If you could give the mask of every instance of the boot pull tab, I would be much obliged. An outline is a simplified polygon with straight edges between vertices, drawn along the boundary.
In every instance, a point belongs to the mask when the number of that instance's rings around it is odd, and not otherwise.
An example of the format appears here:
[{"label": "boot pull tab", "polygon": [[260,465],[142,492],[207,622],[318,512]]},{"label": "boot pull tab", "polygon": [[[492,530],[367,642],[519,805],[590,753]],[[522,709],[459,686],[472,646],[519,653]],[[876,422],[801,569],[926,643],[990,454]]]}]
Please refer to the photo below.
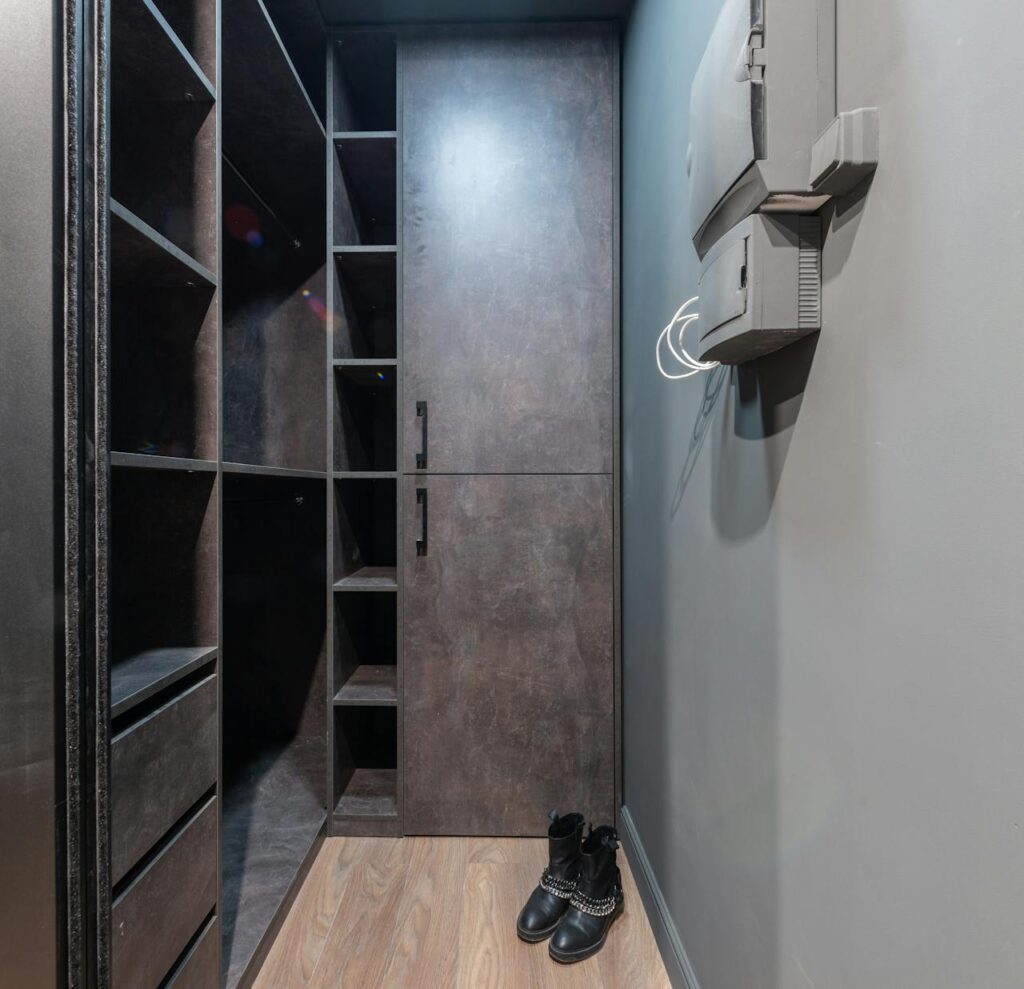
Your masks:
[{"label": "boot pull tab", "polygon": [[559,816],[557,810],[553,809],[549,812],[548,817],[549,821],[553,824],[558,820]]}]

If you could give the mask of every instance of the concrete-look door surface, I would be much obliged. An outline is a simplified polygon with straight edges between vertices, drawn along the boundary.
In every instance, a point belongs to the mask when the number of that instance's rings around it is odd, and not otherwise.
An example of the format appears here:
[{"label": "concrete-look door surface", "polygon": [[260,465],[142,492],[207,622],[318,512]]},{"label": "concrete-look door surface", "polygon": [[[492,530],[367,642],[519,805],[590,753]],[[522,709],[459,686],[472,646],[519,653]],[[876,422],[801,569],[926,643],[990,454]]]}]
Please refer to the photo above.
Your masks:
[{"label": "concrete-look door surface", "polygon": [[404,830],[411,834],[534,835],[545,834],[549,809],[577,810],[605,822],[614,815],[613,485],[615,400],[615,283],[618,128],[618,40],[606,25],[560,26],[455,27],[407,35],[400,40],[402,208],[400,245],[403,399],[402,683]]},{"label": "concrete-look door surface", "polygon": [[402,272],[404,355],[404,471],[414,471],[422,442],[423,418],[416,415],[417,403],[426,403],[429,428],[426,470],[444,473],[608,473],[613,467],[613,242],[617,148],[617,37],[603,28],[580,25],[567,30],[465,29],[404,40],[401,44],[403,209]]},{"label": "concrete-look door surface", "polygon": [[[405,829],[407,833],[482,835],[543,835],[551,807],[578,810],[597,822],[613,819],[612,483],[607,475],[446,476],[404,478],[404,703]],[[418,556],[416,541],[426,541]]]}]

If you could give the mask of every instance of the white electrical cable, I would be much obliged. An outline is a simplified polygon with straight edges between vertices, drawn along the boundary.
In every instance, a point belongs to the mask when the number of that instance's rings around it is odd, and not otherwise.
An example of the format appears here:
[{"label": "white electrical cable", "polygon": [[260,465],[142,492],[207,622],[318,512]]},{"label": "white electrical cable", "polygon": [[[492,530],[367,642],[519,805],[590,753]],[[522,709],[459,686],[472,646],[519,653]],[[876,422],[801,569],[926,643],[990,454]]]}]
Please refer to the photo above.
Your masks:
[{"label": "white electrical cable", "polygon": [[[690,377],[703,371],[707,371],[719,366],[719,362],[710,362],[698,360],[688,353],[683,344],[685,332],[690,325],[699,319],[699,313],[686,313],[687,308],[700,298],[696,296],[689,299],[680,306],[670,323],[663,329],[656,343],[656,361],[659,372],[668,380],[679,380]],[[662,341],[666,342],[674,359],[689,370],[678,374],[670,373],[665,370],[661,360],[661,351]],[[678,323],[679,328],[675,345],[670,334]]]}]

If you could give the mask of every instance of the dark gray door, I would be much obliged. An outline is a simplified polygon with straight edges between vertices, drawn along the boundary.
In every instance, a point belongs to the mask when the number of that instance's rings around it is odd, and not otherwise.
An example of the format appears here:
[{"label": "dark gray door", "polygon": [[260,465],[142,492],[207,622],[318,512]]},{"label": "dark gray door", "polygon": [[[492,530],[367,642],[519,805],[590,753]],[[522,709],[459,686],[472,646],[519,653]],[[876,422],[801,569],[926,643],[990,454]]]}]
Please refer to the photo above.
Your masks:
[{"label": "dark gray door", "polygon": [[568,30],[486,32],[466,29],[402,42],[403,290],[405,471],[415,470],[421,435],[416,403],[427,402],[429,428],[428,471],[446,473],[611,472],[613,454],[613,237],[615,198],[617,37],[604,30],[582,26]]},{"label": "dark gray door", "polygon": [[[548,809],[579,810],[598,822],[613,819],[612,484],[609,475],[457,476],[405,477],[404,617],[404,739],[405,827],[406,833],[516,835],[543,833]],[[426,491],[427,526],[423,527],[423,504],[417,500],[417,488]],[[417,555],[415,541],[426,534],[425,555]]]},{"label": "dark gray door", "polygon": [[[64,888],[74,881],[63,873],[65,839],[78,849],[77,806],[66,801],[61,755],[64,684],[64,569],[65,499],[61,373],[64,369],[62,276],[80,259],[72,248],[64,255],[62,238],[66,229],[74,236],[73,220],[62,220],[63,130],[76,122],[62,117],[62,4],[18,0],[3,4],[0,34],[0,308],[0,985],[27,989],[65,984]],[[74,836],[62,835],[61,819],[66,817],[75,829]],[[77,517],[72,517],[67,530],[74,546]],[[70,923],[77,929],[81,914],[73,912]],[[67,769],[77,778],[81,765]]]}]

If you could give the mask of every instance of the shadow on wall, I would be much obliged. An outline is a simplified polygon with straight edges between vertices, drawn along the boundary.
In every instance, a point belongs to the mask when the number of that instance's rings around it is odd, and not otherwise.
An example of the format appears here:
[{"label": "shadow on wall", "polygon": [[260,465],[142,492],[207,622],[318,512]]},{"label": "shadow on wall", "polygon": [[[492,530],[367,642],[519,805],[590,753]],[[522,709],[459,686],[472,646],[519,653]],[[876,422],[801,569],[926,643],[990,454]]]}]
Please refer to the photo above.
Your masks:
[{"label": "shadow on wall", "polygon": [[670,512],[675,518],[714,418],[715,409],[724,393],[728,401],[712,446],[712,512],[717,531],[728,540],[741,541],[757,533],[768,520],[811,369],[818,337],[817,333],[774,353],[739,366],[720,366],[706,376],[704,393],[691,434],[688,453],[674,491]]},{"label": "shadow on wall", "polygon": [[692,431],[687,456],[675,488],[670,509],[671,518],[675,518],[695,467],[697,463],[720,396],[725,386],[731,369],[727,366],[720,365],[704,377],[704,393]]},{"label": "shadow on wall", "polygon": [[809,377],[819,334],[812,334],[782,350],[734,368],[730,376],[729,397],[712,442],[712,514],[717,532],[728,541],[743,541],[757,534],[768,522]]}]

